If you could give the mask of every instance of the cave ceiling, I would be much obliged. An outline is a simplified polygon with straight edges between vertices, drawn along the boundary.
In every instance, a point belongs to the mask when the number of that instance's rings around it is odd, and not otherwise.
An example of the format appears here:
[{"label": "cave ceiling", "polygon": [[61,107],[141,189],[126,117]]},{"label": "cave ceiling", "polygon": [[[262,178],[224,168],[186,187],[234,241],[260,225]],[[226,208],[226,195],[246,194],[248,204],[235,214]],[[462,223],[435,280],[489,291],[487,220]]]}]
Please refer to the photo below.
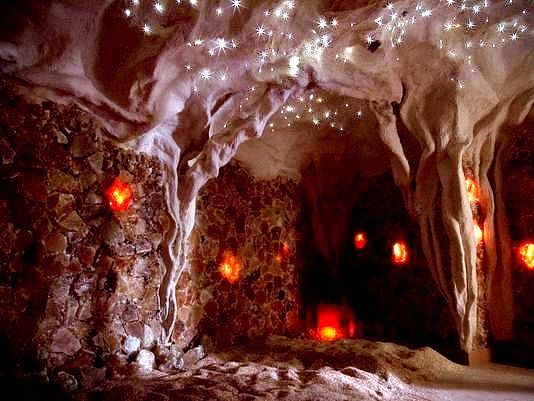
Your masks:
[{"label": "cave ceiling", "polygon": [[529,103],[533,82],[533,40],[529,25],[531,6],[527,1],[466,2],[454,1],[399,2],[351,1],[136,1],[33,1],[4,3],[0,52],[1,69],[40,89],[32,91],[41,96],[76,97],[76,101],[100,117],[118,140],[137,138],[159,125],[172,132],[184,156],[194,157],[208,138],[231,126],[272,88],[287,92],[281,105],[277,105],[259,139],[243,145],[236,157],[259,176],[271,177],[277,175],[298,176],[301,166],[321,152],[349,151],[369,159],[362,162],[372,166],[383,149],[371,103],[399,104],[401,117],[423,149],[428,144],[426,131],[430,131],[431,141],[445,147],[449,141],[470,141],[474,126],[514,101]]},{"label": "cave ceiling", "polygon": [[[122,145],[158,157],[167,168],[164,177],[168,206],[176,226],[166,237],[166,271],[160,294],[165,325],[170,333],[176,318],[175,287],[186,260],[189,236],[194,225],[195,199],[201,187],[235,157],[261,178],[283,175],[297,178],[309,163],[326,154],[343,161],[333,175],[350,177],[352,173],[370,176],[389,169],[403,193],[408,211],[419,220],[423,247],[436,282],[453,310],[463,349],[471,349],[476,319],[476,249],[471,212],[463,180],[465,164],[479,183],[487,211],[485,242],[489,254],[498,255],[489,261],[490,287],[506,281],[506,254],[498,250],[506,246],[493,227],[494,206],[500,196],[490,184],[494,157],[506,139],[503,128],[518,125],[529,115],[534,99],[534,39],[532,33],[532,2],[524,0],[487,1],[435,0],[409,1],[330,1],[308,0],[254,1],[250,0],[68,1],[4,1],[0,6],[0,71],[14,78],[28,97],[76,103],[100,121],[109,136]],[[511,289],[500,289],[492,300],[498,326],[498,304],[506,304]],[[497,338],[506,337],[511,327],[494,327]],[[496,220],[504,225],[497,206]]]}]

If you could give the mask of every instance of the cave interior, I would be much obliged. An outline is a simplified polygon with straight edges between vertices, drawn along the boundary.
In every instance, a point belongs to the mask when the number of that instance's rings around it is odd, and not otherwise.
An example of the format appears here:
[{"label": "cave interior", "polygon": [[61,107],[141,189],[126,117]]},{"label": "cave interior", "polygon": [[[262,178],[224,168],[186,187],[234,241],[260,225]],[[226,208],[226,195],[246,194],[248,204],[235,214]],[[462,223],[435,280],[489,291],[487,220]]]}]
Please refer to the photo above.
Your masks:
[{"label": "cave interior", "polygon": [[533,3],[529,0],[402,0],[389,2],[373,0],[155,0],[29,0],[0,3],[0,381],[9,400],[139,401],[204,400],[534,400],[534,70]]}]

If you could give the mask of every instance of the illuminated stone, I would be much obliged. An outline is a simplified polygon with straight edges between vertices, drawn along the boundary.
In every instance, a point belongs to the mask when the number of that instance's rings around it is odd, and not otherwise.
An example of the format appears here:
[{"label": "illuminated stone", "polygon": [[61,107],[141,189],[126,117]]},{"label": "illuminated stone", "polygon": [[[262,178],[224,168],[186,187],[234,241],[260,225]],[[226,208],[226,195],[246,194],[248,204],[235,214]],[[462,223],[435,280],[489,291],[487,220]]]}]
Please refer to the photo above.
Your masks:
[{"label": "illuminated stone", "polygon": [[469,202],[473,204],[473,203],[477,203],[479,200],[479,191],[477,183],[472,178],[468,177],[465,180],[466,188]]},{"label": "illuminated stone", "polygon": [[365,247],[367,243],[367,238],[364,232],[356,232],[354,236],[354,245],[356,249],[360,250],[364,248],[366,248]]},{"label": "illuminated stone", "polygon": [[399,265],[403,265],[407,263],[409,258],[409,253],[408,248],[405,242],[400,240],[394,243],[392,249],[392,262],[395,264]]},{"label": "illuminated stone", "polygon": [[224,253],[222,262],[219,266],[219,271],[226,280],[232,284],[236,282],[240,278],[241,265],[238,260],[232,252],[228,251]]},{"label": "illuminated stone", "polygon": [[108,204],[113,211],[119,212],[127,210],[133,202],[133,192],[131,188],[128,184],[121,181],[120,179],[116,178],[111,186],[107,190],[105,194],[108,200]]},{"label": "illuminated stone", "polygon": [[521,245],[518,250],[518,255],[521,262],[525,267],[530,270],[534,270],[534,243],[532,242],[526,242]]}]

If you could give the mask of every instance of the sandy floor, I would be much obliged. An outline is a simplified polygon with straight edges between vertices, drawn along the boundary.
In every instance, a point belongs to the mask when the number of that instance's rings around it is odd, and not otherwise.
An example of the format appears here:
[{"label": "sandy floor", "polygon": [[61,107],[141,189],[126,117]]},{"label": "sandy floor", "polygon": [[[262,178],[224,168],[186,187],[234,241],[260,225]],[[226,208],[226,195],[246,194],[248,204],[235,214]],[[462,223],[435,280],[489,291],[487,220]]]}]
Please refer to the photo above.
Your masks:
[{"label": "sandy floor", "polygon": [[337,400],[402,400],[521,401],[534,400],[534,371],[495,365],[491,365],[480,369],[468,368],[453,363],[429,348],[414,350],[388,343],[375,343],[362,340],[329,343],[273,337],[264,344],[230,349],[224,352],[213,353],[199,362],[189,371],[170,376],[148,377],[144,380],[132,382],[112,382],[88,395],[88,399],[107,401],[134,400],[138,401],[233,400],[318,400],[322,401]]}]

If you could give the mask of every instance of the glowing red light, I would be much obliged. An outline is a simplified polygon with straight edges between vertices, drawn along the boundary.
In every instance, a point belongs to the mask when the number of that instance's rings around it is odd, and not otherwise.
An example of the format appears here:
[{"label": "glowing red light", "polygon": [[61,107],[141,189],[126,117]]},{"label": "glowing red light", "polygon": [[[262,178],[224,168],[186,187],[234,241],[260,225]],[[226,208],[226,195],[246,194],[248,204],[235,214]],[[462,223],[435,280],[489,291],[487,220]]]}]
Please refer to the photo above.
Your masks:
[{"label": "glowing red light", "polygon": [[324,326],[319,329],[318,336],[320,340],[327,341],[332,341],[338,338],[338,333],[337,329],[331,326]]},{"label": "glowing red light", "polygon": [[517,253],[518,253],[518,255],[519,259],[526,268],[530,270],[534,270],[534,243],[532,242],[526,242],[519,246]]},{"label": "glowing red light", "polygon": [[327,304],[322,304],[318,306],[317,315],[317,321],[316,338],[322,341],[331,341],[343,338],[353,337],[356,333],[356,327],[354,313],[348,308],[344,306],[331,305]]},{"label": "glowing red light", "polygon": [[237,258],[230,251],[226,251],[223,255],[223,260],[219,267],[219,271],[226,280],[232,284],[238,280],[240,276],[241,266]]},{"label": "glowing red light", "polygon": [[478,186],[475,180],[469,177],[468,176],[465,180],[466,187],[467,191],[468,199],[470,203],[477,203],[479,200],[479,191]]},{"label": "glowing red light", "polygon": [[367,243],[367,239],[365,233],[361,232],[356,232],[354,235],[354,245],[356,249],[360,250],[364,248],[366,248],[365,247]]},{"label": "glowing red light", "polygon": [[349,335],[350,337],[354,337],[356,333],[356,323],[351,320],[349,323]]},{"label": "glowing red light", "polygon": [[282,245],[282,247],[275,258],[277,262],[281,263],[281,262],[289,257],[290,252],[290,248],[288,244],[284,242]]},{"label": "glowing red light", "polygon": [[105,194],[108,200],[108,204],[112,210],[117,212],[124,211],[129,208],[133,201],[133,192],[131,188],[128,184],[121,181],[120,179],[116,178],[111,186],[106,190]]},{"label": "glowing red light", "polygon": [[405,242],[400,240],[394,243],[392,249],[392,262],[395,264],[399,265],[403,265],[407,263],[409,258],[409,253],[408,248]]}]

